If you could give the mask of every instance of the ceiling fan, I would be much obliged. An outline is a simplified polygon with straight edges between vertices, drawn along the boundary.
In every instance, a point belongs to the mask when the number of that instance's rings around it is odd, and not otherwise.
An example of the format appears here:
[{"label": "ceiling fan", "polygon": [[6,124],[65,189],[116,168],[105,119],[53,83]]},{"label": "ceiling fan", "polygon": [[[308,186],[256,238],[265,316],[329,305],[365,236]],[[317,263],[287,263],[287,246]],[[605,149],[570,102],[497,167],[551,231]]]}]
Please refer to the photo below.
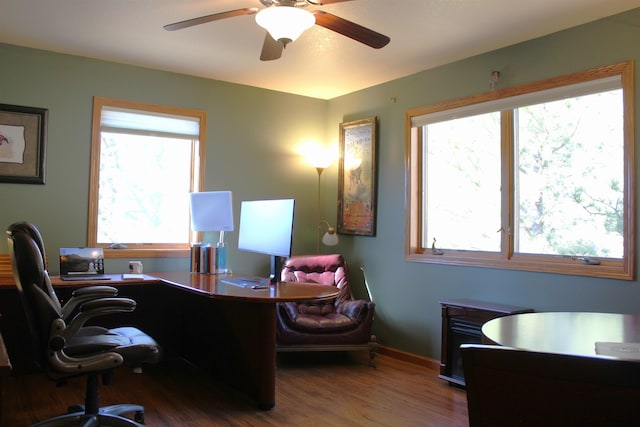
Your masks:
[{"label": "ceiling fan", "polygon": [[330,13],[318,10],[310,11],[303,9],[309,5],[316,6],[344,2],[352,0],[260,0],[266,9],[250,8],[242,8],[199,17],[169,24],[162,27],[169,32],[228,18],[239,16],[256,14],[256,23],[267,30],[260,57],[264,61],[274,60],[280,58],[285,47],[299,36],[307,29],[315,24],[333,31],[376,49],[386,46],[390,41],[389,37]]}]

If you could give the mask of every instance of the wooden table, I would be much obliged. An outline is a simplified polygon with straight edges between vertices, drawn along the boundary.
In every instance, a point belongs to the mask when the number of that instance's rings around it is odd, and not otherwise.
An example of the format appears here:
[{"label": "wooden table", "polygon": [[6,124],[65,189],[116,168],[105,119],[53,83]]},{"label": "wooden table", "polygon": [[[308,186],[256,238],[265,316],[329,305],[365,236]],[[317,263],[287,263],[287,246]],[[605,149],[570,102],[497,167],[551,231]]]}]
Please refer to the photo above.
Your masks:
[{"label": "wooden table", "polygon": [[58,277],[52,277],[52,283],[57,289],[90,285],[124,286],[142,283],[137,301],[141,327],[158,341],[166,351],[184,357],[255,400],[261,409],[272,409],[275,404],[276,350],[276,303],[287,301],[322,300],[336,297],[339,291],[333,286],[283,282],[265,289],[249,289],[226,284],[220,281],[227,276],[212,275],[184,272],[162,272],[145,274],[143,279],[123,280],[121,275],[111,275],[109,280],[75,282],[63,281]]},{"label": "wooden table", "polygon": [[640,315],[586,312],[535,312],[502,317],[488,321],[482,326],[483,342],[490,344],[496,344],[524,350],[595,357],[615,357],[631,359],[640,359]]}]

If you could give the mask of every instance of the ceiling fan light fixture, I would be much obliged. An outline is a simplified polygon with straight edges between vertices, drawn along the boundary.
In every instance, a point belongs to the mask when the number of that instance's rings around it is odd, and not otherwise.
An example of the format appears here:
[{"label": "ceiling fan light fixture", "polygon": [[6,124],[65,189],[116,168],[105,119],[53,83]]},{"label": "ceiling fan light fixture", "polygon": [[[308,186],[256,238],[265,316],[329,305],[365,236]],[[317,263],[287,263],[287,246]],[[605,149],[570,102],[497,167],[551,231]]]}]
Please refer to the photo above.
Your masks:
[{"label": "ceiling fan light fixture", "polygon": [[289,6],[276,6],[260,10],[255,17],[257,24],[266,29],[274,40],[279,41],[285,44],[296,40],[303,32],[311,27],[315,24],[315,16],[310,12],[300,8]]}]

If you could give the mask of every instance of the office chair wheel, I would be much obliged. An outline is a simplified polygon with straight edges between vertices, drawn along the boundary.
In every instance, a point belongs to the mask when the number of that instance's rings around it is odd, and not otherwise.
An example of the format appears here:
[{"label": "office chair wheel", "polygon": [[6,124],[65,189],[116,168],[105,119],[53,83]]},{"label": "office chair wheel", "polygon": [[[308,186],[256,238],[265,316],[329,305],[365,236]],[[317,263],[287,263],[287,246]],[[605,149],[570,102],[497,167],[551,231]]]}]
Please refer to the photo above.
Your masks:
[{"label": "office chair wheel", "polygon": [[145,419],[144,411],[136,411],[134,415],[134,421],[138,422],[136,423],[144,424],[144,417]]}]

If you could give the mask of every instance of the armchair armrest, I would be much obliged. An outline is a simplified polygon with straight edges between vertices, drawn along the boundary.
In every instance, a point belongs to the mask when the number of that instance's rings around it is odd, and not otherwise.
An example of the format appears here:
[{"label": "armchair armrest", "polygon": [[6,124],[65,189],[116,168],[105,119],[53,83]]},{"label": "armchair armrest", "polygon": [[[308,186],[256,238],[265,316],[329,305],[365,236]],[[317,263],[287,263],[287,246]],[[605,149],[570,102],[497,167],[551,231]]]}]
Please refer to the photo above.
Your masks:
[{"label": "armchair armrest", "polygon": [[99,298],[116,297],[119,291],[114,287],[110,286],[87,286],[89,287],[84,287],[74,290],[71,297],[62,309],[62,317],[66,320],[68,320],[78,307],[85,302]]},{"label": "armchair armrest", "polygon": [[363,300],[350,300],[339,304],[336,311],[356,321],[360,320],[367,315],[369,311],[373,310],[374,304],[371,302]]}]

